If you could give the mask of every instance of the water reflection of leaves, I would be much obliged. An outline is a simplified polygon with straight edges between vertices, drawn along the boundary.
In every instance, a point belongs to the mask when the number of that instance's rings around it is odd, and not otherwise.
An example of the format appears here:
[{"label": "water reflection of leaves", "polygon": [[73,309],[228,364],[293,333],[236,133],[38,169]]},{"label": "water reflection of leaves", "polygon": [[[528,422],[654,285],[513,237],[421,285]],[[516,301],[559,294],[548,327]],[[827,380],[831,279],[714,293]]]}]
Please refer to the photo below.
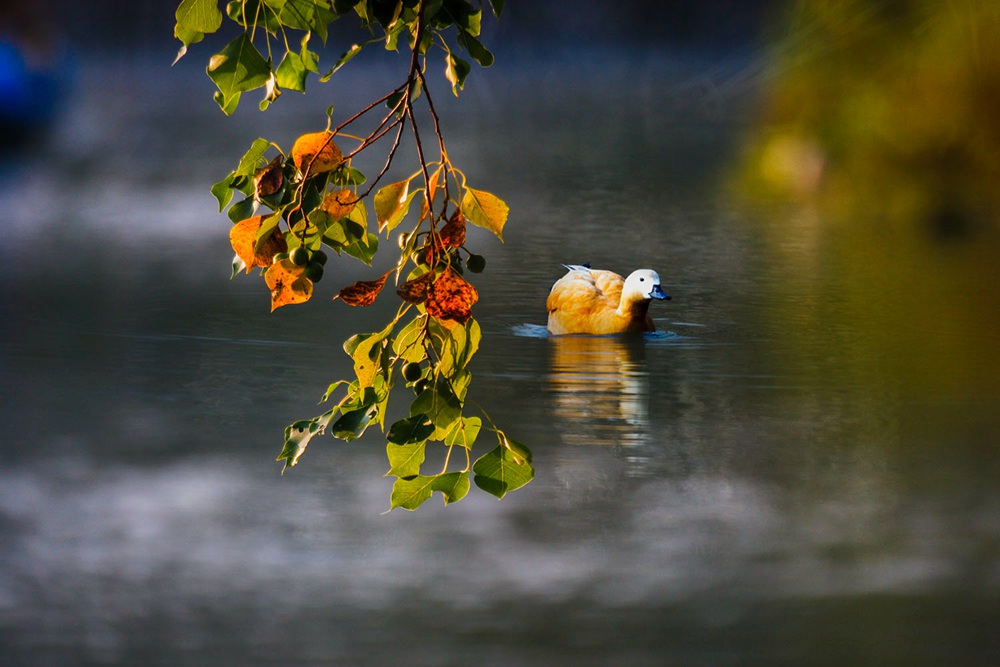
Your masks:
[{"label": "water reflection of leaves", "polygon": [[646,441],[649,429],[648,403],[649,399],[648,375],[643,362],[645,342],[641,336],[560,336],[552,338],[548,380],[555,402],[553,413],[560,422],[559,429],[562,441],[569,444],[606,445],[637,445]]}]

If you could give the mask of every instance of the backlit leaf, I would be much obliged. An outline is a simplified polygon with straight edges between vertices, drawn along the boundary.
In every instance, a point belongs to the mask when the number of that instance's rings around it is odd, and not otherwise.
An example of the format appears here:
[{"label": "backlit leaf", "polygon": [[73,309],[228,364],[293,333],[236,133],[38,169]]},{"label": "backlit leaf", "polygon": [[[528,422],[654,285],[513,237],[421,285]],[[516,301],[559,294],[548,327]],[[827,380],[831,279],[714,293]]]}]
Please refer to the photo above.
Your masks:
[{"label": "backlit leaf", "polygon": [[426,440],[399,445],[388,441],[386,448],[390,468],[386,475],[400,477],[411,477],[419,474],[420,468],[425,458]]},{"label": "backlit leaf", "polygon": [[344,342],[344,350],[354,361],[354,370],[361,388],[372,386],[376,375],[381,370],[383,365],[382,344],[391,333],[396,323],[392,322],[380,332],[375,333],[357,334]]},{"label": "backlit leaf", "polygon": [[446,79],[452,84],[453,94],[457,97],[460,90],[464,89],[464,84],[468,75],[471,71],[471,65],[463,59],[456,56],[451,53],[447,53],[445,73]]},{"label": "backlit leaf", "polygon": [[218,0],[182,0],[175,13],[176,25],[174,35],[187,45],[193,41],[186,41],[179,33],[213,33],[220,28],[222,20],[222,14],[218,7]]},{"label": "backlit leaf", "polygon": [[304,173],[308,170],[308,174],[317,174],[331,171],[339,167],[343,162],[342,152],[333,140],[333,134],[327,130],[322,132],[308,133],[301,136],[294,143],[291,154],[294,163],[299,170]]},{"label": "backlit leaf", "polygon": [[430,285],[434,278],[434,271],[428,271],[420,276],[405,282],[396,290],[401,299],[409,303],[416,304],[423,303],[427,297],[427,292]]},{"label": "backlit leaf", "polygon": [[259,215],[243,220],[232,227],[230,231],[230,239],[233,249],[246,266],[246,271],[248,275],[254,267],[269,267],[275,254],[287,251],[288,246],[281,232],[272,227],[272,232],[258,243],[257,236],[264,220],[276,218],[277,214]]},{"label": "backlit leaf", "polygon": [[530,460],[501,444],[478,459],[473,466],[476,484],[483,490],[499,498],[503,498],[507,492],[522,487],[533,479],[535,473]]},{"label": "backlit leaf", "polygon": [[303,275],[305,267],[296,265],[289,259],[284,259],[271,265],[265,273],[265,281],[271,292],[271,308],[272,312],[276,309],[285,305],[302,303],[310,299],[313,292],[313,283]]},{"label": "backlit leaf", "polygon": [[461,210],[467,220],[478,226],[491,230],[502,242],[503,229],[508,217],[509,208],[505,202],[491,193],[467,187],[461,203]]},{"label": "backlit leaf", "polygon": [[393,343],[393,353],[406,362],[421,362],[426,356],[426,352],[422,343],[425,337],[424,328],[424,318],[418,315],[400,330],[395,337]]},{"label": "backlit leaf", "polygon": [[275,73],[277,85],[282,89],[305,92],[305,84],[308,70],[300,54],[288,50],[282,59]]},{"label": "backlit leaf", "polygon": [[454,320],[461,323],[467,322],[471,315],[471,307],[478,299],[478,293],[474,286],[467,282],[452,268],[448,267],[432,282],[428,289],[425,305],[427,313],[440,319]]},{"label": "backlit leaf", "polygon": [[439,245],[446,248],[464,246],[466,239],[466,226],[465,219],[460,210],[456,210],[449,219],[447,223],[438,231],[437,238]]},{"label": "backlit leaf", "polygon": [[468,471],[456,471],[436,475],[432,484],[432,489],[441,493],[444,497],[444,501],[446,505],[460,500],[466,496],[470,488],[469,475]]},{"label": "backlit leaf", "polygon": [[386,231],[390,232],[405,218],[414,194],[409,192],[409,181],[401,181],[384,186],[375,194],[374,201],[376,215],[378,222],[378,229],[380,233]]},{"label": "backlit leaf", "polygon": [[334,409],[315,419],[297,421],[287,427],[284,432],[285,441],[281,452],[277,460],[284,461],[283,471],[288,468],[295,466],[311,440],[314,436],[322,432],[334,414]]},{"label": "backlit leaf", "polygon": [[340,298],[346,304],[352,306],[368,306],[372,305],[383,288],[389,273],[386,273],[378,279],[374,281],[358,281],[351,285],[340,290],[336,298]]},{"label": "backlit leaf", "polygon": [[345,188],[329,194],[325,197],[321,205],[322,209],[329,215],[330,219],[335,221],[350,214],[359,201],[357,195],[349,189]]},{"label": "backlit leaf", "polygon": [[445,445],[456,445],[471,449],[478,436],[482,426],[482,422],[481,418],[473,416],[474,417],[462,418],[447,435],[444,440]]},{"label": "backlit leaf", "polygon": [[415,510],[424,502],[430,498],[433,492],[433,484],[434,478],[429,476],[416,475],[411,477],[397,479],[394,483],[390,498],[391,510],[400,507],[409,510]]},{"label": "backlit leaf", "polygon": [[392,510],[398,507],[409,510],[415,510],[424,502],[429,499],[435,490],[443,495],[445,504],[449,504],[460,500],[467,494],[470,487],[469,478],[469,473],[459,471],[439,474],[434,476],[420,475],[397,479],[394,484],[390,500]]}]

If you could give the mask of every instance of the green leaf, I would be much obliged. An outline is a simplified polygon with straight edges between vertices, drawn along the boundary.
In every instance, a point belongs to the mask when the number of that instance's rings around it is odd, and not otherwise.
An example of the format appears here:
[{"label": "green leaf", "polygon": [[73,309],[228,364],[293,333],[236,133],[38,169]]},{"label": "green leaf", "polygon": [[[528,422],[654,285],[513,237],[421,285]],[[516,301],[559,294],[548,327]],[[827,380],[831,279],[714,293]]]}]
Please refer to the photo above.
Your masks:
[{"label": "green leaf", "polygon": [[217,200],[219,204],[219,212],[221,213],[233,198],[233,181],[235,172],[230,172],[224,179],[214,184],[211,188],[211,192]]},{"label": "green leaf", "polygon": [[460,45],[463,46],[473,59],[477,61],[482,67],[488,67],[492,65],[494,61],[494,56],[478,39],[467,32],[459,31],[457,34],[457,40]]},{"label": "green leaf", "polygon": [[[175,34],[186,46],[194,42],[186,41],[182,35],[189,37],[194,33],[213,33],[220,28],[222,20],[222,14],[218,7],[218,0],[182,0],[175,13],[176,24],[175,29]],[[200,37],[194,41],[201,41]]]},{"label": "green leaf", "polygon": [[401,507],[408,510],[415,510],[424,502],[430,498],[433,492],[433,484],[434,478],[429,476],[416,475],[411,477],[397,479],[394,483],[390,498],[390,509]]},{"label": "green leaf", "polygon": [[354,335],[344,343],[344,350],[354,361],[354,368],[360,388],[373,386],[375,375],[380,372],[385,372],[382,356],[383,343],[393,330],[396,322],[391,322],[388,326],[380,332]]},{"label": "green leaf", "polygon": [[456,445],[471,449],[478,436],[482,426],[482,419],[476,416],[461,419],[444,438],[445,445]]},{"label": "green leaf", "polygon": [[362,435],[371,421],[376,415],[378,411],[375,406],[367,406],[346,412],[335,422],[330,427],[332,436],[349,442],[357,439]]},{"label": "green leaf", "polygon": [[333,68],[320,78],[320,82],[326,82],[338,71],[358,54],[368,43],[362,44],[354,44],[345,52],[344,52],[336,62]]},{"label": "green leaf", "polygon": [[470,488],[469,475],[468,471],[457,471],[437,475],[432,485],[433,490],[442,493],[446,505],[456,502],[464,498]]},{"label": "green leaf", "polygon": [[264,155],[270,146],[270,142],[263,138],[257,138],[252,143],[249,149],[241,158],[236,170],[233,172],[234,176],[244,176],[248,178],[252,178]]},{"label": "green leaf", "polygon": [[371,233],[367,233],[363,240],[356,240],[344,247],[344,252],[362,261],[367,265],[371,266],[373,258],[377,252],[378,244],[378,237]]},{"label": "green leaf", "polygon": [[411,477],[419,474],[420,468],[425,458],[426,441],[402,444],[387,443],[386,450],[390,468],[386,475],[400,477]]},{"label": "green leaf", "polygon": [[297,53],[288,50],[283,58],[275,73],[278,86],[282,89],[293,90],[301,92],[305,92],[305,84],[308,71],[302,57]]},{"label": "green leaf", "polygon": [[503,11],[504,7],[504,0],[490,0],[490,4],[492,8],[494,15],[498,18],[500,17]]},{"label": "green leaf", "polygon": [[255,203],[253,198],[246,198],[232,205],[227,214],[230,219],[235,223],[248,218],[252,215],[255,209]]},{"label": "green leaf", "polygon": [[509,214],[509,208],[505,202],[491,193],[467,187],[460,206],[462,212],[468,221],[491,231],[502,241],[503,239],[502,233]]},{"label": "green leaf", "polygon": [[246,33],[242,33],[220,52],[212,57],[207,68],[208,75],[217,86],[222,97],[220,105],[228,114],[231,100],[237,99],[240,93],[258,88],[266,84],[271,73],[270,63],[262,57]]},{"label": "green leaf", "polygon": [[401,359],[407,362],[419,362],[426,358],[426,351],[422,343],[424,336],[424,318],[418,314],[397,334],[393,342],[393,352]]},{"label": "green leaf", "polygon": [[453,55],[452,53],[446,53],[446,62],[445,75],[448,81],[452,84],[453,94],[457,97],[460,89],[464,89],[464,84],[467,77],[471,70],[470,64],[466,61]]},{"label": "green leaf", "polygon": [[478,459],[473,466],[476,484],[483,490],[499,498],[503,498],[507,492],[522,487],[533,479],[534,471],[529,457],[523,455],[528,450],[518,442],[516,451],[505,444],[501,444]]},{"label": "green leaf", "polygon": [[399,445],[426,441],[436,429],[426,414],[418,414],[400,420],[392,424],[387,435],[387,440],[391,443]]},{"label": "green leaf", "polygon": [[424,502],[429,499],[434,491],[442,493],[446,505],[460,500],[465,497],[470,487],[468,472],[452,472],[431,476],[419,475],[396,479],[390,499],[391,509],[399,507],[409,510],[415,510]]},{"label": "green leaf", "polygon": [[436,440],[443,440],[461,418],[462,402],[452,391],[445,379],[439,378],[436,382],[419,394],[411,405],[410,410],[410,416],[425,414],[436,427],[430,438]]},{"label": "green leaf", "polygon": [[265,241],[276,231],[281,220],[281,214],[276,212],[262,220],[260,225],[255,234],[254,252],[256,252]]},{"label": "green leaf", "polygon": [[285,428],[284,436],[285,441],[281,452],[277,460],[285,462],[283,470],[295,466],[312,438],[325,428],[335,413],[335,410],[331,410],[317,418],[297,421]]},{"label": "green leaf", "polygon": [[444,375],[450,377],[456,372],[464,369],[478,349],[481,338],[481,330],[479,324],[472,318],[462,326],[452,323],[450,327],[434,317],[428,323],[428,331],[439,358],[437,369]]},{"label": "green leaf", "polygon": [[279,22],[284,25],[292,28],[306,31],[314,29],[313,19],[317,3],[313,0],[265,0],[265,4],[273,9]]}]

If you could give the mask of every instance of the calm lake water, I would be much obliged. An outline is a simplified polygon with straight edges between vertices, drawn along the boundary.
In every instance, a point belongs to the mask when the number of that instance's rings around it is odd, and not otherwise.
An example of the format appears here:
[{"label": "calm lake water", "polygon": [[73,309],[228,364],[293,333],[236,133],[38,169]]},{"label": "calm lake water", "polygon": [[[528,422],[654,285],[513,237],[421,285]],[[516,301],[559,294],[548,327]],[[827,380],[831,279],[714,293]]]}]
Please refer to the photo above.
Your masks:
[{"label": "calm lake water", "polygon": [[[476,312],[486,337],[473,366],[473,393],[498,424],[533,449],[537,479],[500,502],[477,491],[446,509],[436,497],[417,512],[389,512],[384,442],[374,431],[357,443],[314,441],[298,467],[282,476],[276,458],[285,424],[323,411],[316,404],[329,382],[351,372],[340,344],[351,332],[375,328],[393,306],[386,296],[370,310],[353,310],[328,300],[344,283],[378,274],[349,258],[332,264],[312,304],[271,314],[261,280],[229,277],[228,225],[207,190],[261,133],[289,146],[296,135],[323,127],[325,103],[286,96],[263,116],[252,101],[231,121],[216,110],[201,59],[171,70],[164,61],[83,63],[65,120],[40,151],[8,158],[0,185],[2,283],[0,529],[0,662],[6,665],[467,665],[1000,664],[1000,405],[995,318],[977,319],[961,308],[969,292],[927,304],[919,318],[857,304],[880,303],[877,283],[860,290],[808,237],[790,231],[798,213],[784,203],[741,205],[727,187],[752,118],[760,69],[743,59],[640,62],[623,77],[610,64],[561,74],[557,65],[475,72],[458,105],[439,91],[450,155],[474,185],[501,194],[512,207],[504,245],[480,233],[470,243],[489,259]],[[641,340],[544,337],[544,296],[567,262],[625,271],[655,267],[674,300],[652,305],[660,336]],[[333,89],[339,113],[346,113],[385,81],[369,70]],[[970,272],[970,293],[998,289]]]}]

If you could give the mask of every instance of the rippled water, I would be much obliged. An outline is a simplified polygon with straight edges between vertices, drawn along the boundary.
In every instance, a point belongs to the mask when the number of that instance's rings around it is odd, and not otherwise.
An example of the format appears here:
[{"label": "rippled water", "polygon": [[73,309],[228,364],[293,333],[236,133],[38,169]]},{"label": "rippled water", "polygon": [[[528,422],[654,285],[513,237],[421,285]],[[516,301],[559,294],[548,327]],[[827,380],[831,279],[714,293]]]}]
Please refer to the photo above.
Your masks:
[{"label": "rippled water", "polygon": [[[543,72],[508,71],[470,86],[471,115],[449,107],[451,156],[474,182],[502,194],[513,208],[505,247],[481,234],[471,239],[490,261],[479,281],[484,344],[473,365],[473,395],[510,434],[534,450],[537,480],[500,502],[477,493],[446,509],[435,498],[417,513],[389,512],[383,440],[314,442],[297,468],[281,477],[275,459],[285,423],[314,414],[326,383],[351,371],[339,345],[351,331],[377,325],[388,304],[357,312],[324,301],[357,273],[335,268],[316,304],[267,315],[267,294],[251,279],[228,280],[226,227],[206,189],[270,117],[281,119],[285,142],[317,122],[299,102],[223,120],[198,73],[114,65],[112,78],[84,68],[76,105],[47,148],[9,164],[0,191],[5,275],[0,356],[4,465],[0,472],[0,661],[12,665],[118,664],[573,665],[938,663],[985,664],[999,661],[1000,525],[998,382],[985,380],[997,358],[983,354],[978,372],[943,374],[917,357],[898,372],[851,317],[834,317],[844,285],[837,276],[818,271],[809,246],[770,247],[758,219],[783,220],[782,207],[744,211],[721,188],[744,131],[752,67],[738,63],[713,64],[711,77],[662,65],[637,73],[619,89],[610,75],[591,88],[555,85]],[[652,305],[659,334],[643,338],[544,336],[544,298],[565,263],[586,261],[625,273],[640,265],[657,269],[674,300]],[[995,331],[944,324],[931,313],[918,338],[931,349],[962,349],[966,361],[995,344]]]}]

